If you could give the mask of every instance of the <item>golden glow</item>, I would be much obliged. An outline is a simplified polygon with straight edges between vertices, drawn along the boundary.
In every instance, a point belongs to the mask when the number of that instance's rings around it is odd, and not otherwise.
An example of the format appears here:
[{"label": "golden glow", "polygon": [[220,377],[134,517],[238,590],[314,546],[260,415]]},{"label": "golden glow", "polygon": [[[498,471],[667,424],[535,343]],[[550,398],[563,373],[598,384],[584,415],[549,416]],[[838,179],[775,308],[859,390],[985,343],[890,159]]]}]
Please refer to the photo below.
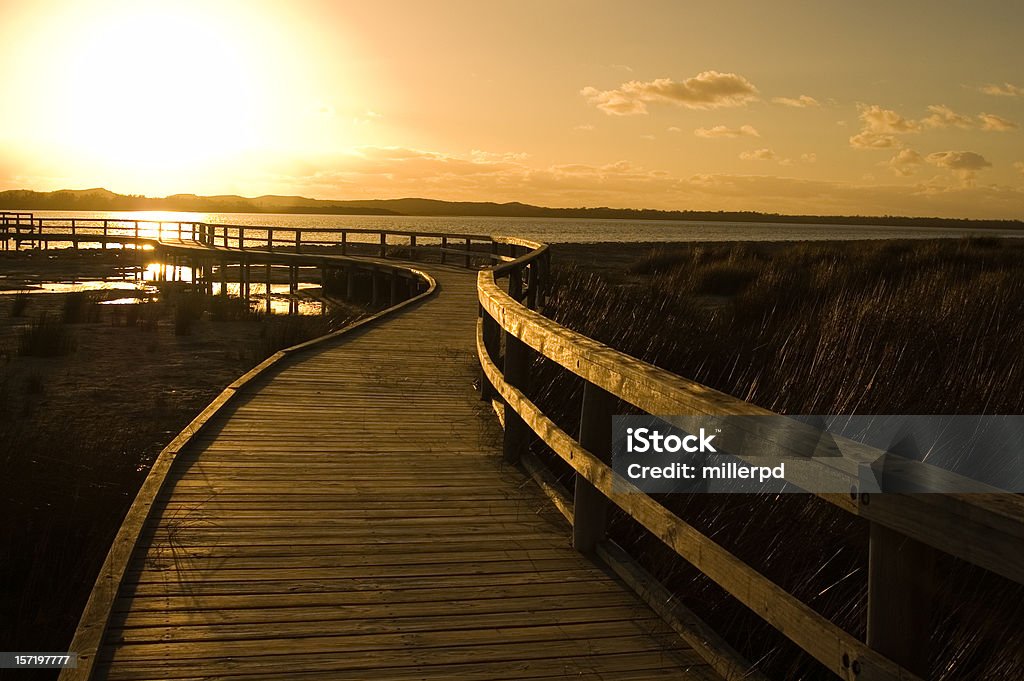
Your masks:
[{"label": "golden glow", "polygon": [[80,162],[131,169],[148,185],[159,184],[190,166],[200,167],[240,153],[255,146],[271,127],[257,69],[260,61],[256,46],[247,42],[232,22],[208,9],[216,3],[199,4],[139,2],[100,9],[83,22],[77,22],[57,42],[50,56],[52,117],[47,128],[52,131],[51,142],[69,150]]},{"label": "golden glow", "polygon": [[283,3],[271,6],[254,2],[185,0],[104,0],[88,3],[59,3],[49,11],[25,11],[14,44],[0,45],[3,61],[23,66],[6,74],[27,105],[0,113],[0,120],[13,119],[8,128],[20,130],[14,146],[30,148],[36,162],[44,157],[65,176],[96,178],[88,184],[124,192],[153,194],[198,191],[251,166],[253,160],[295,155],[323,140],[323,131],[312,124],[328,107],[319,91],[320,70],[305,58],[304,50],[313,43]]}]

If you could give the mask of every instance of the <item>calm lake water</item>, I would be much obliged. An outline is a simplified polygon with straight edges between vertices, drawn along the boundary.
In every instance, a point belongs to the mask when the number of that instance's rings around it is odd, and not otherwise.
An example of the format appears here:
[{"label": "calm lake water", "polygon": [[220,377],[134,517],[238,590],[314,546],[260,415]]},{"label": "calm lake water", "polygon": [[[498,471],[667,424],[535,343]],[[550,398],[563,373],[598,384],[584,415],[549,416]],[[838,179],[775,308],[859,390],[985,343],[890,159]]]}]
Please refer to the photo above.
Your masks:
[{"label": "calm lake water", "polygon": [[37,217],[93,218],[178,221],[192,221],[260,227],[272,226],[297,227],[314,231],[318,228],[379,228],[472,234],[515,236],[546,242],[668,242],[691,241],[775,241],[956,238],[974,234],[980,235],[1022,237],[1024,232],[1011,230],[913,227],[894,227],[879,225],[827,225],[682,221],[603,220],[554,218],[357,216],[268,214],[168,212],[34,211]]}]

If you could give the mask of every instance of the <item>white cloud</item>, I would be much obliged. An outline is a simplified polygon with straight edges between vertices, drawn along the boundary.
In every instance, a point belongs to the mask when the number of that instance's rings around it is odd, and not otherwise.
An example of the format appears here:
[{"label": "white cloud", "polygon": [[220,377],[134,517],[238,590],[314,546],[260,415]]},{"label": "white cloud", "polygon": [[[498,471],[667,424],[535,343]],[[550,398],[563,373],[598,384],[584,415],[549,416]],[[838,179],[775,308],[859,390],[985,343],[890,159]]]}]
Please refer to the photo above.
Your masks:
[{"label": "white cloud", "polygon": [[479,163],[516,162],[528,159],[531,156],[525,152],[509,152],[499,153],[473,149],[470,153],[470,157],[474,162]]},{"label": "white cloud", "polygon": [[628,81],[615,89],[602,91],[590,86],[584,87],[580,92],[589,102],[607,114],[620,116],[644,114],[648,112],[647,105],[651,103],[668,103],[692,109],[703,109],[741,106],[757,99],[758,90],[749,80],[737,74],[706,71],[682,82],[677,82],[665,77],[649,81]]},{"label": "white cloud", "polygon": [[593,131],[597,128],[591,124],[581,124],[576,126],[572,129],[579,131],[588,132]]},{"label": "white cloud", "polygon": [[776,97],[772,99],[772,102],[791,107],[803,108],[814,107],[819,107],[820,103],[814,98],[807,95],[801,95],[797,98],[781,97]]},{"label": "white cloud", "polygon": [[849,138],[849,142],[851,147],[862,149],[876,149],[897,148],[901,145],[893,135],[886,134],[882,134],[866,130]]},{"label": "white cloud", "polygon": [[862,122],[864,130],[876,133],[902,134],[919,132],[921,127],[919,123],[904,117],[893,110],[885,109],[878,105],[861,105],[859,117]]},{"label": "white cloud", "polygon": [[682,128],[675,126],[671,126],[667,128],[668,133],[669,132],[678,133],[682,132]]},{"label": "white cloud", "polygon": [[743,125],[737,128],[730,128],[724,125],[720,125],[710,128],[698,128],[694,130],[694,135],[705,138],[734,138],[743,136],[760,137],[758,132],[752,125]]},{"label": "white cloud", "polygon": [[971,183],[978,171],[991,166],[990,162],[981,155],[971,151],[944,151],[929,154],[925,159],[930,163],[938,167],[947,169],[951,171],[966,183]]},{"label": "white cloud", "polygon": [[886,164],[895,174],[902,176],[908,176],[912,175],[917,167],[924,163],[923,157],[917,152],[912,149],[907,148],[901,150],[889,160]]},{"label": "white cloud", "polygon": [[974,152],[966,151],[944,151],[931,153],[927,157],[927,161],[937,166],[946,168],[952,170],[962,170],[975,171],[987,167],[991,167],[991,163],[986,160],[983,156]]},{"label": "white cloud", "polygon": [[759,161],[772,160],[776,158],[775,153],[770,149],[766,148],[763,148],[751,151],[744,151],[739,154],[739,158],[743,160],[755,160]]},{"label": "white cloud", "polygon": [[931,128],[956,127],[965,128],[972,127],[973,121],[970,117],[958,114],[949,107],[944,105],[932,105],[927,108],[932,114],[921,121],[924,126]]},{"label": "white cloud", "polygon": [[1019,127],[1015,122],[994,114],[982,113],[977,117],[981,122],[981,129],[985,131],[992,131],[1001,132],[1013,130]]},{"label": "white cloud", "polygon": [[980,91],[986,94],[997,96],[1024,96],[1024,88],[1009,83],[1005,83],[1001,85],[995,84],[987,84],[979,88]]},{"label": "white cloud", "polygon": [[800,160],[805,163],[811,164],[817,162],[817,157],[816,153],[810,152],[812,153],[805,153],[801,155]]},{"label": "white cloud", "polygon": [[1024,175],[1024,162],[1019,161],[1014,163],[1014,166],[1023,177]]},{"label": "white cloud", "polygon": [[885,109],[878,105],[865,105],[861,104],[859,116],[862,126],[861,132],[849,138],[849,146],[860,149],[877,149],[898,148],[903,145],[895,136],[905,134],[918,133],[921,129],[921,123],[904,117],[893,110]]}]

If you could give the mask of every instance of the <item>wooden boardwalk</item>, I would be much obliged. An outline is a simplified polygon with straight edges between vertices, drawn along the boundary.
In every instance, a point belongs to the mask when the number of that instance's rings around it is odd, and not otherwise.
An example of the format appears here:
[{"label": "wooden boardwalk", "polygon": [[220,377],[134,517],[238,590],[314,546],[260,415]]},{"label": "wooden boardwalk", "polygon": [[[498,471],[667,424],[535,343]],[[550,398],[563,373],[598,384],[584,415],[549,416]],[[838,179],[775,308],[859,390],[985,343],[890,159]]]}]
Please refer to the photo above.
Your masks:
[{"label": "wooden boardwalk", "polygon": [[474,348],[477,297],[474,272],[434,265],[439,292],[419,304],[286,361],[252,384],[178,455],[130,561],[96,660],[95,678],[128,679],[262,678],[399,680],[418,679],[716,679],[714,672],[625,586],[571,547],[569,526],[521,471],[502,464],[500,433],[473,386],[479,371]]}]

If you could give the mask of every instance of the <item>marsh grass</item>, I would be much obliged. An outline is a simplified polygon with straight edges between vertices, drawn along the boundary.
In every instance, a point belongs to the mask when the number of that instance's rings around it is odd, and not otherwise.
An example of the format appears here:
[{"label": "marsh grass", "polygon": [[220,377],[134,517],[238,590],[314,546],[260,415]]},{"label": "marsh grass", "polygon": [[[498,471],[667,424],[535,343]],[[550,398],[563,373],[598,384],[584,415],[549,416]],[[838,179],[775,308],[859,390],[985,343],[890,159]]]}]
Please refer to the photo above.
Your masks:
[{"label": "marsh grass", "polygon": [[[968,239],[937,241],[698,245],[656,249],[613,277],[578,268],[556,269],[557,281],[545,314],[581,333],[678,374],[775,411],[796,414],[987,414],[1024,412],[1024,364],[1018,355],[1024,336],[1024,248],[1016,241]],[[667,495],[658,499],[677,514],[848,631],[862,638],[865,631],[867,524],[810,495],[703,495]],[[949,681],[1024,678],[1024,588],[960,561],[943,556],[931,647],[933,680]],[[773,678],[808,680],[834,677],[620,513],[613,520],[611,533],[692,608]],[[581,382],[545,360],[536,360],[532,390],[536,399],[569,433],[577,430]],[[572,478],[565,465],[536,449],[567,484]],[[626,404],[615,413],[631,413]]]},{"label": "marsh grass", "polygon": [[100,321],[102,295],[96,291],[78,291],[65,294],[63,304],[61,321],[66,324],[94,323]]},{"label": "marsh grass", "polygon": [[216,322],[253,320],[261,318],[259,314],[253,311],[248,302],[241,298],[233,297],[211,296],[208,303],[209,320]]},{"label": "marsh grass", "polygon": [[29,305],[30,299],[30,294],[26,293],[19,293],[14,296],[10,312],[11,317],[19,318],[24,316]]},{"label": "marsh grass", "polygon": [[55,357],[67,355],[75,351],[76,345],[76,340],[72,331],[65,324],[44,313],[31,321],[30,325],[21,331],[18,337],[18,353],[23,356],[30,357]]},{"label": "marsh grass", "polygon": [[205,297],[197,293],[182,293],[174,297],[174,334],[180,336],[191,335],[195,323],[201,319],[205,304]]},{"label": "marsh grass", "polygon": [[285,316],[266,316],[261,323],[259,337],[254,356],[254,364],[282,349],[308,341],[328,333],[345,323],[333,315],[312,316],[289,315]]}]

